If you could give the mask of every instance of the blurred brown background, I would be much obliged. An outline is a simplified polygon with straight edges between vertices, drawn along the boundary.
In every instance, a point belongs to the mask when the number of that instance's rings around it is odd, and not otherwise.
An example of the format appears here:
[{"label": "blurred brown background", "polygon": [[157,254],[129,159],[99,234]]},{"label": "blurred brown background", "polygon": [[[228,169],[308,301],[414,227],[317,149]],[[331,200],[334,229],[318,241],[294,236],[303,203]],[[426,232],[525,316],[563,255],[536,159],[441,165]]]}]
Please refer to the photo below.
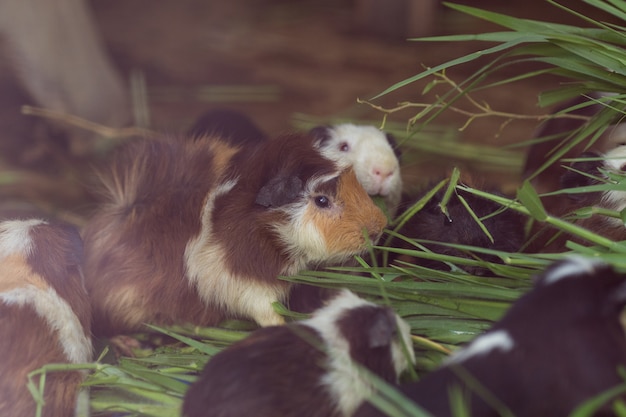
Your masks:
[{"label": "blurred brown background", "polygon": [[[334,119],[382,122],[382,114],[356,99],[369,99],[395,83],[451,59],[485,48],[486,44],[471,42],[444,43],[407,41],[414,36],[478,33],[501,29],[455,11],[434,0],[175,0],[92,0],[86,3],[105,53],[126,89],[134,79],[135,93],[133,113],[129,110],[129,120],[147,124],[151,129],[175,133],[185,130],[199,114],[211,109],[227,107],[244,111],[271,136],[296,127],[294,121],[303,118],[325,123]],[[13,56],[2,49],[11,39],[0,32],[0,200],[7,211],[20,210],[25,201],[28,208],[64,215],[78,224],[90,205],[85,193],[93,160],[104,153],[96,138],[79,138],[80,147],[68,140],[63,125],[49,126],[39,118],[19,114],[21,104],[38,104],[19,80]],[[514,121],[503,126],[504,119],[493,117],[477,120],[462,132],[458,130],[468,118],[449,110],[432,123],[453,131],[460,143],[485,144],[499,147],[529,139],[536,127],[536,120]],[[473,97],[499,111],[521,114],[546,113],[537,106],[537,93],[555,87],[559,80],[546,79],[516,83],[476,93]],[[515,2],[499,0],[466,0],[461,3],[515,16],[579,24],[573,17],[542,0]],[[393,108],[400,101],[433,102],[437,91],[421,95],[431,77],[376,100],[376,104]],[[432,158],[406,174],[408,184],[442,172],[456,162]],[[486,57],[448,72],[448,76],[459,83],[491,59]],[[71,44],[46,44],[47,51],[63,60]],[[516,167],[502,176],[493,172],[494,181],[505,181],[510,189],[516,183]],[[405,124],[417,111],[407,110],[390,115],[389,121]],[[525,69],[513,67],[497,75],[503,79]],[[96,89],[102,82],[95,71],[90,79]],[[0,14],[4,6],[16,0],[0,0]],[[103,85],[101,89],[103,102],[109,88]],[[472,109],[468,102],[458,102],[457,106]],[[580,1],[576,1],[577,10],[586,10]],[[35,7],[38,0],[23,0]],[[22,79],[33,74],[22,70]],[[38,30],[34,25],[24,33]]]}]

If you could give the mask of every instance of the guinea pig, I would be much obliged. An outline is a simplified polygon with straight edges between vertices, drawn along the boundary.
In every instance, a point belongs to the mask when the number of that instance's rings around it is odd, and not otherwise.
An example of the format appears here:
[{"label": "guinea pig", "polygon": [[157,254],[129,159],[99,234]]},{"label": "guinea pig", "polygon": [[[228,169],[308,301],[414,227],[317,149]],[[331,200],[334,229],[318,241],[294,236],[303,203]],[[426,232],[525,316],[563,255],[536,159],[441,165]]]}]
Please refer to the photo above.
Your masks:
[{"label": "guinea pig", "polygon": [[[590,186],[595,186],[611,182],[609,175],[626,174],[626,146],[621,145],[603,154],[596,152],[586,152],[579,156],[580,160],[571,162],[570,169],[564,172],[560,179],[561,189],[566,190]],[[585,207],[595,207],[620,212],[626,208],[626,192],[619,189],[611,189],[605,191],[573,192],[555,195],[549,200],[543,201],[547,211],[555,216],[568,217],[574,212]],[[572,220],[576,224],[612,240],[626,240],[626,228],[621,219],[604,215],[600,213],[595,213],[590,216]],[[536,225],[533,232],[531,250],[545,252],[561,252],[566,250],[566,240],[572,240],[583,245],[587,242],[573,236],[561,233],[555,237],[556,229],[543,225]]]},{"label": "guinea pig", "polygon": [[320,139],[319,145],[323,154],[330,159],[338,161],[349,161],[354,167],[357,177],[369,195],[383,197],[389,217],[394,217],[401,199],[403,186],[400,169],[401,151],[393,136],[385,133],[375,127],[345,123],[333,126],[319,126],[314,128],[309,132]]},{"label": "guinea pig", "polygon": [[161,141],[147,139],[130,143],[119,150],[101,176],[105,189],[105,199],[84,228],[86,282],[93,306],[94,332],[105,336],[141,330],[144,323],[162,324],[187,323],[212,326],[229,317],[249,318],[262,326],[282,324],[284,319],[271,307],[274,301],[288,302],[291,284],[277,277],[293,275],[304,269],[343,262],[366,250],[371,241],[377,241],[386,225],[386,218],[363,189],[350,165],[327,159],[320,153],[315,138],[308,135],[284,135],[252,147],[239,147],[217,137],[196,141]]},{"label": "guinea pig", "polygon": [[[401,198],[402,188],[402,180],[400,170],[401,151],[393,136],[385,133],[374,127],[347,123],[333,126],[318,126],[308,132],[320,140],[316,144],[327,158],[340,162],[352,164],[359,181],[370,196],[380,196],[384,199],[388,216],[392,218],[395,214]],[[269,138],[260,130],[248,116],[240,112],[225,110],[215,110],[201,116],[189,131],[191,137],[196,138],[217,133],[228,139],[235,145],[255,146]]]},{"label": "guinea pig", "polygon": [[[465,347],[452,354],[439,368],[423,377],[419,382],[411,382],[400,387],[401,392],[434,417],[444,417],[458,415],[451,410],[451,390],[457,388],[467,407],[467,414],[476,417],[494,417],[504,415],[520,417],[552,416],[565,417],[586,400],[624,383],[623,377],[618,373],[619,368],[626,366],[626,341],[620,318],[626,299],[626,275],[616,272],[608,265],[584,257],[569,257],[552,265],[536,279],[534,288],[519,298],[493,327]],[[386,415],[368,403],[355,413],[355,417],[373,417]],[[606,405],[600,411],[607,415],[614,415]],[[623,389],[618,394],[622,400],[626,399]]]},{"label": "guinea pig", "polygon": [[204,113],[199,117],[195,121],[191,128],[187,132],[185,137],[196,140],[206,136],[212,137],[217,136],[230,141],[234,145],[254,145],[270,139],[254,122],[250,117],[239,111],[223,108],[219,108]]},{"label": "guinea pig", "polygon": [[[534,138],[553,138],[553,140],[543,140],[531,145],[528,151],[523,172],[523,178],[531,178],[531,183],[539,194],[560,190],[560,178],[565,172],[561,161],[557,161],[537,175],[533,174],[553,156],[554,148],[562,141],[588,122],[583,119],[562,118],[556,117],[548,120],[535,132]],[[590,138],[586,138],[564,154],[562,158],[574,158],[585,151],[600,152],[606,152],[626,142],[626,126],[620,122],[611,126],[591,143]],[[609,103],[611,107],[619,106],[619,102],[611,104],[607,99],[612,94],[596,92],[583,96],[579,96],[558,107],[553,113],[557,114],[575,106],[584,106],[567,112],[569,114],[591,118],[607,107],[599,102],[603,101]],[[615,119],[622,118],[622,112],[615,109]]]},{"label": "guinea pig", "polygon": [[[0,328],[2,335],[0,342],[0,416],[36,416],[37,404],[27,386],[29,374],[47,364],[56,363],[80,364],[92,361],[92,352],[90,326],[90,308],[82,274],[82,242],[77,230],[71,226],[56,224],[37,219],[22,220],[7,220],[0,223]],[[43,396],[44,402],[42,415],[48,417],[66,417],[74,414],[83,373],[78,371],[56,371],[47,373]]]},{"label": "guinea pig", "polygon": [[[365,398],[373,393],[373,388],[359,368],[365,368],[390,383],[396,383],[400,375],[414,360],[408,325],[388,307],[383,307],[364,300],[347,290],[343,290],[324,307],[315,312],[310,319],[281,326],[266,327],[254,332],[247,338],[230,346],[210,359],[198,378],[185,395],[182,414],[186,417],[236,417],[250,415],[261,417],[290,416],[349,417]],[[402,342],[406,346],[410,359],[403,353]]]},{"label": "guinea pig", "polygon": [[[441,204],[447,189],[443,188],[427,201],[424,207],[413,215],[408,220],[397,232],[408,238],[471,246],[509,252],[517,252],[524,242],[524,227],[525,219],[516,211],[504,209],[500,204],[459,189],[455,190],[446,204],[447,214],[442,211]],[[450,269],[443,262],[397,254],[389,250],[388,262],[392,262],[400,260],[418,264],[425,267],[441,270]],[[470,257],[465,251],[443,245],[423,243],[426,248],[440,254],[461,257]],[[500,195],[500,193],[485,185],[481,179],[464,176],[463,183],[472,187]],[[408,210],[433,188],[429,188],[415,197],[408,198],[402,204],[402,211]],[[418,250],[415,246],[399,238],[393,238],[388,247]],[[461,199],[465,201],[490,234],[491,238],[484,231],[470,213]],[[467,266],[463,268],[468,272],[481,275],[487,272],[481,269]],[[498,257],[482,254],[476,255],[490,262],[496,262]]]}]

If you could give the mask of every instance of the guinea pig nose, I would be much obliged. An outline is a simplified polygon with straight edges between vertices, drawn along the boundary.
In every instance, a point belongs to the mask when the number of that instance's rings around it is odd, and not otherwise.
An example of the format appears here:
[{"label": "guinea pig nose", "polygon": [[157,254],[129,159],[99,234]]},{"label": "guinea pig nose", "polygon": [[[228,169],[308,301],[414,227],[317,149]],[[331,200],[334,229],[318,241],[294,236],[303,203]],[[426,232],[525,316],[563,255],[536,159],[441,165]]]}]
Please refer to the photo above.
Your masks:
[{"label": "guinea pig nose", "polygon": [[374,176],[379,177],[383,180],[393,175],[394,171],[393,169],[389,170],[390,169],[383,169],[379,167],[375,167],[374,166],[373,171]]}]

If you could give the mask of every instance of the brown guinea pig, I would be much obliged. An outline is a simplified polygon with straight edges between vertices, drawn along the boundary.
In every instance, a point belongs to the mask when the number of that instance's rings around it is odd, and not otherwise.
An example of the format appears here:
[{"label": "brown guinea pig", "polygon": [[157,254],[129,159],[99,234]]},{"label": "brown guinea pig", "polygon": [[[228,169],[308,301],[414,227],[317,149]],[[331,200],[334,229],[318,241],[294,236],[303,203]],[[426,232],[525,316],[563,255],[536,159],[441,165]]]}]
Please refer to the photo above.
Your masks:
[{"label": "brown guinea pig", "polygon": [[[524,228],[525,218],[518,213],[492,201],[457,188],[446,204],[447,214],[442,211],[441,205],[446,189],[444,188],[429,199],[421,210],[412,215],[404,225],[397,232],[410,239],[414,239],[470,246],[507,252],[514,252],[520,249],[524,241]],[[398,255],[389,251],[389,262],[397,260],[412,262],[428,268],[443,270],[450,268],[440,261]],[[423,243],[424,247],[439,254],[461,257],[469,257],[466,251],[435,243]],[[465,176],[461,183],[483,191],[488,191],[500,195],[480,179]],[[416,246],[398,238],[393,238],[389,247],[418,250]],[[403,202],[402,210],[406,211],[430,191],[432,187],[425,192]],[[492,239],[481,228],[461,200],[462,197],[490,234]],[[481,275],[488,272],[481,268],[465,267],[468,272]],[[478,253],[477,256],[491,262],[497,262],[497,257]]]},{"label": "brown guinea pig", "polygon": [[[82,255],[82,243],[77,230],[70,226],[49,223],[38,219],[20,220],[8,220],[0,223],[0,328],[2,335],[0,342],[0,416],[34,416],[37,405],[27,386],[28,374],[50,363],[86,363],[92,360],[92,350],[90,336],[90,309],[81,271]],[[66,372],[51,372],[46,375],[44,394],[43,416],[54,417],[66,417],[74,414],[80,385],[84,375],[78,371]]]},{"label": "brown guinea pig", "polygon": [[120,149],[101,177],[106,188],[106,199],[85,227],[86,279],[94,311],[94,333],[108,335],[140,330],[144,323],[165,324],[189,322],[200,325],[215,325],[226,317],[250,318],[264,326],[284,323],[282,317],[273,310],[272,301],[288,301],[291,284],[276,278],[321,265],[342,262],[367,249],[370,239],[377,241],[387,221],[359,183],[351,166],[324,158],[316,145],[317,138],[306,135],[284,135],[252,147],[240,148],[228,141],[216,137],[195,141],[136,141]]},{"label": "brown guinea pig", "polygon": [[408,325],[389,308],[376,305],[360,298],[348,290],[343,290],[325,306],[315,312],[310,319],[281,326],[273,326],[257,330],[247,338],[227,348],[210,359],[198,379],[189,389],[184,399],[183,412],[184,417],[234,417],[243,416],[272,417],[277,416],[348,417],[373,390],[366,376],[358,368],[364,367],[389,383],[396,383],[400,374],[409,367],[409,362],[403,353],[402,342],[406,347],[412,363],[413,356]]}]

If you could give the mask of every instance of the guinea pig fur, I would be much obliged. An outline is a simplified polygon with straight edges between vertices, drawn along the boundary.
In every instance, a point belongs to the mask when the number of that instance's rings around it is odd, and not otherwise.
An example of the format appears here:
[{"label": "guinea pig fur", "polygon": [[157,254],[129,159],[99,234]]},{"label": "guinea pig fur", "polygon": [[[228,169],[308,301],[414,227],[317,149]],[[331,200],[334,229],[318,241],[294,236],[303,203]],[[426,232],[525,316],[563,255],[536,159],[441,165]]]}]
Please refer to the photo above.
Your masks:
[{"label": "guinea pig fur", "polygon": [[400,170],[400,162],[401,152],[393,136],[371,126],[358,125],[346,123],[333,126],[320,126],[312,129],[311,133],[320,139],[320,148],[323,154],[330,159],[338,161],[349,161],[354,167],[357,177],[369,195],[374,196],[379,195],[384,198],[389,216],[394,217],[401,199],[403,185]]},{"label": "guinea pig fur", "polygon": [[[603,154],[596,152],[587,152],[579,156],[581,160],[572,162],[569,170],[565,171],[560,180],[561,188],[567,190],[582,187],[598,185],[610,182],[608,175],[616,174],[626,175],[626,146],[621,145]],[[556,195],[544,202],[545,209],[555,216],[568,217],[575,211],[585,207],[596,207],[620,212],[626,208],[626,192],[616,189],[587,192],[582,193],[574,192]],[[626,239],[626,228],[620,219],[596,213],[588,217],[572,220],[578,225],[610,239],[618,241]],[[544,225],[536,225],[533,233],[531,250],[546,252],[560,252],[566,250],[566,240],[573,240],[581,244],[587,243],[575,237],[561,233],[555,238],[556,230]]]},{"label": "guinea pig fur", "polygon": [[[464,245],[510,252],[518,251],[524,242],[524,217],[514,211],[504,209],[501,205],[457,188],[446,204],[447,216],[442,210],[440,206],[446,190],[444,189],[438,192],[398,230],[399,234],[409,238]],[[390,251],[388,259],[390,263],[399,260],[412,262],[430,268],[444,270],[450,269],[442,262],[399,255]],[[449,246],[427,243],[423,243],[425,247],[437,253],[459,257],[469,257],[466,252]],[[481,179],[464,176],[462,183],[477,189],[488,191],[494,194],[501,194],[484,184]],[[405,211],[422,198],[433,187],[429,187],[426,191],[403,202],[401,210]],[[418,250],[415,246],[399,238],[393,238],[390,247]],[[492,236],[493,241],[487,236],[462,202],[462,197]],[[471,267],[465,267],[468,272],[483,275],[486,271]],[[494,256],[476,254],[482,258],[493,263],[499,260]]]},{"label": "guinea pig fur", "polygon": [[[333,126],[318,126],[308,132],[318,138],[317,145],[326,157],[339,162],[352,164],[359,180],[370,196],[383,196],[389,217],[394,216],[401,198],[402,188],[402,179],[400,173],[400,165],[401,151],[393,136],[385,133],[374,127],[347,123]],[[224,109],[218,109],[202,115],[195,123],[189,132],[193,138],[200,138],[204,135],[218,134],[236,145],[254,146],[269,138],[252,122],[248,116],[240,112]]]},{"label": "guinea pig fur", "polygon": [[186,138],[195,139],[199,139],[207,136],[211,137],[218,136],[229,141],[234,145],[255,145],[269,139],[267,135],[258,127],[250,117],[239,111],[223,108],[219,108],[204,113],[198,117],[191,128],[187,132]]},{"label": "guinea pig fur", "polygon": [[[560,190],[559,180],[566,171],[561,161],[557,161],[537,175],[534,173],[553,156],[553,148],[563,139],[572,135],[576,130],[581,128],[587,123],[585,120],[555,117],[542,124],[535,134],[533,138],[551,138],[555,140],[543,140],[534,144],[529,148],[523,170],[523,178],[531,178],[531,183],[539,194]],[[571,148],[562,158],[574,158],[585,151],[604,153],[626,142],[626,125],[618,123],[610,127],[591,143],[590,138],[586,138]],[[613,94],[599,92],[595,92],[584,96],[578,96],[558,107],[553,113],[557,114],[575,106],[584,106],[568,112],[569,114],[588,117],[590,118],[608,107],[618,108],[621,103],[611,102],[606,99]],[[615,116],[616,120],[622,118],[623,113],[615,108]],[[610,105],[602,105],[599,100]]]},{"label": "guinea pig fur", "polygon": [[294,274],[303,269],[343,262],[367,249],[370,239],[376,241],[386,224],[386,218],[359,184],[352,168],[321,156],[313,138],[306,135],[284,135],[251,148],[240,148],[218,138],[195,141],[138,140],[120,149],[102,178],[107,198],[85,227],[86,280],[94,311],[94,333],[106,336],[140,330],[144,323],[165,324],[189,322],[199,325],[215,325],[226,317],[251,318],[262,326],[282,324],[283,320],[271,306],[272,301],[288,301],[290,283],[276,278]]},{"label": "guinea pig fur", "polygon": [[[623,379],[618,373],[618,368],[626,366],[626,341],[620,318],[626,299],[626,276],[616,272],[606,265],[584,257],[571,257],[550,266],[536,281],[534,288],[518,299],[504,316],[488,331],[475,339],[466,347],[457,351],[440,367],[420,380],[401,386],[400,391],[435,417],[444,417],[456,415],[450,408],[450,389],[457,387],[466,401],[468,414],[474,417],[494,417],[504,415],[520,417],[535,417],[540,416],[565,417],[586,400],[624,383]],[[368,403],[355,413],[355,417],[372,417],[385,415]],[[608,406],[595,415],[614,415]],[[620,395],[622,400],[626,398],[622,390]]]},{"label": "guinea pig fur", "polygon": [[[82,243],[77,230],[70,226],[50,223],[39,219],[7,220],[0,223],[0,328],[2,335],[0,342],[0,416],[34,416],[37,406],[27,386],[28,374],[49,363],[86,363],[92,360],[92,351],[90,335],[90,309],[82,275]],[[43,417],[66,417],[74,414],[83,373],[78,371],[47,373],[45,383]]]},{"label": "guinea pig fur", "polygon": [[364,300],[347,290],[342,290],[336,297],[330,300],[326,306],[316,311],[310,319],[281,326],[268,327],[257,330],[247,338],[227,348],[210,359],[198,379],[189,389],[184,399],[183,417],[236,417],[250,415],[261,417],[301,417],[348,417],[374,389],[359,368],[363,367],[390,383],[396,383],[400,374],[410,366],[400,343],[405,344],[413,362],[409,326],[389,308],[380,306]]}]

